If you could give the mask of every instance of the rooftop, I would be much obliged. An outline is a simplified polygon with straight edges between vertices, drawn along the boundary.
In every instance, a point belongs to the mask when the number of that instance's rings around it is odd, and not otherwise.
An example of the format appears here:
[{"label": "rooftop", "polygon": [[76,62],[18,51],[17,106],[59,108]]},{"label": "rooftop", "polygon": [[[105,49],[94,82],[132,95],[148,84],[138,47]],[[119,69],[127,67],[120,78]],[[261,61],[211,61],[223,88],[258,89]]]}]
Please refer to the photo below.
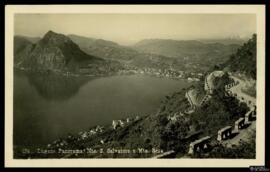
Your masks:
[{"label": "rooftop", "polygon": [[208,136],[205,136],[207,137],[204,137],[191,143],[190,145],[194,145],[193,146],[197,144],[205,141],[210,139],[212,137]]},{"label": "rooftop", "polygon": [[232,128],[232,126],[227,126],[223,128],[218,131],[218,133],[224,132],[224,131]]},{"label": "rooftop", "polygon": [[244,118],[242,117],[240,118],[236,121],[234,122],[236,123],[244,120]]}]

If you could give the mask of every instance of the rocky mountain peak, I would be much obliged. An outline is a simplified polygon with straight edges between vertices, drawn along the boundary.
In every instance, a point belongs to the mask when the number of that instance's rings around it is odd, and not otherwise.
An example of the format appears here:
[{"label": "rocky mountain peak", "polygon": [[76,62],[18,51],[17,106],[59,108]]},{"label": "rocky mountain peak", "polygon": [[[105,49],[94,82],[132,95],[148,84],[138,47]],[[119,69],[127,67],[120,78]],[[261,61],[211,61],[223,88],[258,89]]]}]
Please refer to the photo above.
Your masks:
[{"label": "rocky mountain peak", "polygon": [[41,44],[59,45],[65,43],[72,43],[72,41],[68,38],[70,37],[65,36],[65,35],[54,32],[50,30],[49,30],[40,41]]}]

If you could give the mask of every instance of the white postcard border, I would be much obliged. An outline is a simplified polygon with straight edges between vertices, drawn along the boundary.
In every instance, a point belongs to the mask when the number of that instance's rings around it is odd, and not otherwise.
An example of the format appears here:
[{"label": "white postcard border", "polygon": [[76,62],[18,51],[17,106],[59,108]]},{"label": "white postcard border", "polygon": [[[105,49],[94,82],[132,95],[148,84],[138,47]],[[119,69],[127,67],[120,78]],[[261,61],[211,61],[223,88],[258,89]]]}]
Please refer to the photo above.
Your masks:
[{"label": "white postcard border", "polygon": [[[5,9],[5,166],[8,167],[247,167],[255,165],[264,165],[265,149],[265,6],[263,5],[7,5]],[[57,159],[23,160],[13,159],[13,47],[14,25],[14,13],[190,13],[211,13],[226,14],[253,13],[257,15],[256,20],[257,18],[257,115],[258,113],[256,124],[256,159]]]}]

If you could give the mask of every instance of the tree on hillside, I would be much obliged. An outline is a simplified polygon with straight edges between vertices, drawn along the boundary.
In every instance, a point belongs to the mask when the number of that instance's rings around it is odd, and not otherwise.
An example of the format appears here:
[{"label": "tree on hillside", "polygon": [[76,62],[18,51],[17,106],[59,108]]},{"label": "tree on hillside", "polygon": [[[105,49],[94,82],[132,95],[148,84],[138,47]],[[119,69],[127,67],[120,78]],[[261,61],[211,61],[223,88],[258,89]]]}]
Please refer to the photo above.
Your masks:
[{"label": "tree on hillside", "polygon": [[235,72],[239,72],[243,73],[248,76],[254,79],[256,79],[256,55],[257,51],[256,46],[257,42],[256,44],[257,37],[256,34],[253,34],[252,38],[250,39],[239,48],[236,53],[231,55],[229,60],[222,65],[223,67],[228,69],[231,71]]}]

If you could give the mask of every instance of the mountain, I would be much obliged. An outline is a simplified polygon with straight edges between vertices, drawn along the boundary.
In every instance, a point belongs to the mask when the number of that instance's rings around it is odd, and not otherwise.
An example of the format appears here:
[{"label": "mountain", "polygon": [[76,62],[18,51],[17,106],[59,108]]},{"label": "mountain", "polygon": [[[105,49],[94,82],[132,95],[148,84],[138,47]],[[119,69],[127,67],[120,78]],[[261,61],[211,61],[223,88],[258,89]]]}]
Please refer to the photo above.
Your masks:
[{"label": "mountain", "polygon": [[130,47],[120,45],[114,42],[100,39],[89,38],[81,36],[75,35],[69,35],[70,39],[72,40],[80,46],[80,48],[88,54],[97,56],[102,57],[108,59],[116,60],[129,65],[141,68],[148,68],[146,67],[162,69],[169,68],[170,66],[174,66],[176,68],[181,68],[182,71],[184,68],[184,66],[181,60],[173,59],[162,55],[154,54],[139,52],[135,50]]},{"label": "mountain", "polygon": [[96,44],[100,44],[106,46],[104,45],[111,46],[118,46],[118,44],[114,42],[106,40],[100,39],[91,38],[77,35],[73,34],[69,34],[71,35],[67,35],[68,37],[76,43],[80,45],[84,44],[85,47],[92,46],[90,45]]},{"label": "mountain", "polygon": [[[139,67],[166,68],[171,67],[182,70],[191,71],[203,70],[204,71],[208,69],[209,67],[214,66],[218,63],[222,63],[226,62],[229,58],[231,54],[235,53],[241,42],[237,42],[237,40],[226,39],[222,40],[204,40],[204,42],[193,40],[187,41],[183,41],[160,39],[149,39],[143,40],[139,42],[133,46],[129,47],[120,45],[114,42],[99,39],[89,38],[81,36],[75,35],[68,35],[74,42],[78,44],[80,48],[88,54],[96,56],[104,57],[104,58],[116,60],[127,63],[134,66]],[[229,44],[231,43],[239,43],[237,44]]]},{"label": "mountain", "polygon": [[89,55],[80,49],[78,45],[73,42],[70,38],[62,34],[60,34],[50,31],[45,34],[43,38],[36,43],[27,45],[24,49],[19,52],[14,54],[15,58],[15,67],[22,67],[27,68],[33,70],[56,70],[76,72],[80,72],[84,71],[85,73],[89,73],[100,70],[105,71],[109,69],[107,65],[110,65],[110,61],[107,61],[101,58]]},{"label": "mountain", "polygon": [[243,73],[248,76],[254,79],[256,79],[256,43],[256,34],[254,34],[251,39],[250,39],[239,48],[236,53],[232,54],[230,57],[230,59],[223,64],[221,65],[227,70],[235,72],[239,72]]},{"label": "mountain", "polygon": [[101,39],[97,39],[91,38],[75,35],[68,35],[70,39],[80,46],[80,48],[88,54],[89,54],[106,58],[118,60],[130,60],[134,58],[138,53],[138,52],[128,47],[122,46],[114,42]]},{"label": "mountain", "polygon": [[34,37],[19,35],[15,35],[15,37],[23,38],[27,40],[32,43],[36,43],[42,38],[38,37]]},{"label": "mountain", "polygon": [[234,44],[241,45],[242,45],[248,40],[244,38],[245,39],[235,38],[231,38],[225,39],[225,38],[223,39],[201,39],[198,41],[205,43],[220,43],[226,45]]},{"label": "mountain", "polygon": [[180,59],[184,59],[188,62],[199,63],[202,65],[213,64],[220,61],[224,62],[228,59],[229,55],[235,52],[240,45],[234,44],[225,45],[220,43],[205,43],[195,40],[187,40],[183,41],[166,39],[146,39],[134,44],[133,48],[141,52],[157,54]]},{"label": "mountain", "polygon": [[80,48],[88,54],[101,57],[108,59],[116,60],[133,66],[140,67],[144,67],[159,68],[163,69],[172,67],[176,69],[188,71],[204,71],[218,63],[222,63],[226,61],[232,53],[234,53],[239,45],[234,44],[226,45],[219,43],[205,43],[198,41],[181,41],[171,40],[155,39],[145,40],[141,41],[134,46],[123,46],[111,41],[104,40],[91,38],[75,35],[68,35]]},{"label": "mountain", "polygon": [[27,46],[32,45],[32,42],[31,42],[27,39],[23,37],[19,36],[15,36],[14,39],[14,54],[17,54],[18,53],[27,47]]},{"label": "mountain", "polygon": [[206,54],[212,51],[216,52],[220,52],[220,53],[229,51],[233,50],[233,47],[239,47],[238,45],[230,44],[231,45],[226,45],[219,43],[204,43],[199,41],[193,40],[188,40],[182,41],[166,39],[146,39],[141,41],[140,41],[133,46],[136,49],[140,51],[164,55],[172,57],[184,57],[190,55],[195,54],[199,55]]}]

